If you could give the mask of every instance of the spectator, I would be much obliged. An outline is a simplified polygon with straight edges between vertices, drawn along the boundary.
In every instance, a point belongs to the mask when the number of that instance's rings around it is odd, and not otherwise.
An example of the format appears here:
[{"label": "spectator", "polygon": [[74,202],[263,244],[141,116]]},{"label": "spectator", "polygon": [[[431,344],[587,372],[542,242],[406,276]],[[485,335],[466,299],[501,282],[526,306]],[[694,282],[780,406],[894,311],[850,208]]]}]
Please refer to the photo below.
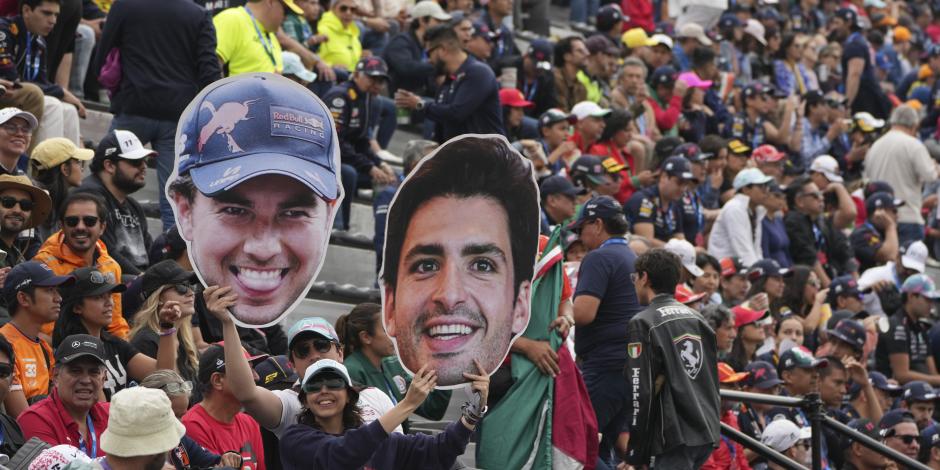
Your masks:
[{"label": "spectator", "polygon": [[499,91],[499,97],[503,112],[502,116],[506,135],[510,142],[514,142],[525,139],[538,139],[537,120],[525,116],[526,110],[534,107],[536,103],[526,100],[521,91],[514,88],[504,88]]},{"label": "spectator", "polygon": [[565,223],[576,215],[576,197],[585,195],[586,191],[583,187],[575,187],[567,177],[559,175],[553,175],[541,181],[539,194],[541,199],[541,234],[550,236],[555,227]]},{"label": "spectator", "polygon": [[911,458],[916,460],[920,449],[920,436],[913,415],[908,411],[901,409],[896,409],[885,413],[879,423],[880,433],[883,439],[883,443],[887,446]]},{"label": "spectator", "polygon": [[633,117],[628,111],[620,109],[614,109],[606,116],[604,128],[597,142],[588,148],[588,153],[598,156],[604,160],[611,159],[623,168],[620,172],[620,186],[615,196],[618,202],[625,203],[638,188],[645,187],[653,183],[655,178],[650,170],[641,170],[645,165],[646,148],[642,142],[634,138],[636,130],[635,121]]},{"label": "spectator", "polygon": [[741,171],[735,176],[733,185],[736,195],[722,207],[711,231],[708,244],[708,252],[717,258],[738,257],[745,266],[751,265],[763,258],[762,241],[762,221],[766,215],[765,203],[769,196],[768,185],[773,179],[754,168]]},{"label": "spectator", "polygon": [[783,267],[789,267],[794,265],[789,252],[790,248],[790,241],[786,231],[784,220],[784,211],[786,207],[785,189],[772,180],[768,185],[768,195],[763,204],[768,212],[762,221],[761,233],[762,253],[764,258],[774,259]]},{"label": "spectator", "polygon": [[327,36],[328,40],[320,45],[320,54],[323,61],[327,64],[338,69],[349,72],[353,71],[362,54],[362,45],[360,41],[360,29],[356,23],[357,9],[355,0],[336,0],[331,2],[330,11],[325,12],[319,21],[317,28],[318,32]]},{"label": "spectator", "polygon": [[714,43],[708,38],[702,26],[696,23],[683,23],[677,28],[676,35],[679,45],[673,52],[675,56],[675,61],[678,65],[679,71],[683,72],[690,71],[692,67],[691,57],[694,49],[701,46],[710,47]]},{"label": "spectator", "polygon": [[560,40],[554,47],[553,60],[555,66],[554,75],[555,91],[558,107],[564,111],[571,110],[576,104],[586,100],[588,92],[586,87],[578,78],[579,72],[584,68],[589,52],[583,38],[576,36],[570,36]]},{"label": "spectator", "polygon": [[499,87],[491,69],[484,64],[475,60],[464,52],[454,30],[442,25],[429,29],[426,35],[426,47],[429,52],[429,58],[437,70],[443,70],[448,76],[440,89],[447,90],[439,96],[436,102],[426,101],[411,92],[400,90],[396,93],[395,101],[397,106],[417,110],[436,123],[435,140],[442,143],[455,136],[470,133],[485,134],[492,133],[503,134],[503,130],[498,93]]},{"label": "spectator", "polygon": [[634,121],[637,127],[637,134],[655,141],[660,135],[655,119],[653,108],[647,100],[649,93],[646,83],[647,74],[647,67],[641,60],[635,57],[628,57],[624,61],[614,88],[611,92],[611,103],[614,108],[622,108],[628,110],[635,117]]},{"label": "spectator", "polygon": [[361,40],[363,49],[368,51],[373,56],[380,56],[390,37],[398,32],[401,18],[407,19],[406,1],[402,0],[392,0],[374,3],[370,0],[358,0],[356,4],[359,24],[361,28]]},{"label": "spectator", "polygon": [[30,154],[30,162],[32,170],[32,176],[40,188],[46,192],[51,199],[50,215],[36,227],[40,243],[56,232],[61,229],[59,208],[71,189],[80,186],[86,163],[94,157],[94,149],[77,148],[70,140],[63,138],[52,138],[39,143]]},{"label": "spectator", "polygon": [[922,190],[924,185],[937,179],[938,172],[936,162],[931,159],[924,144],[916,138],[917,120],[917,111],[903,104],[892,112],[890,121],[891,129],[871,146],[865,158],[864,177],[871,181],[885,181],[894,189],[896,197],[907,202],[898,209],[898,232],[900,244],[905,245],[911,241],[922,240],[924,236],[924,220],[921,214],[923,203]]},{"label": "spectator", "polygon": [[664,245],[664,249],[674,254],[678,257],[683,268],[680,273],[680,283],[686,285],[696,278],[704,274],[704,271],[696,263],[696,257],[694,245],[685,240],[677,239],[673,239]]},{"label": "spectator", "polygon": [[810,177],[823,192],[826,209],[831,215],[833,225],[840,228],[852,225],[857,215],[855,203],[844,185],[844,179],[840,174],[840,168],[838,162],[832,157],[828,155],[822,155],[813,160],[808,170]]},{"label": "spectator", "polygon": [[[376,124],[375,102],[378,98],[388,78],[388,68],[383,59],[377,57],[363,58],[356,66],[350,80],[333,87],[323,98],[332,113],[339,139],[344,193],[352,196],[356,194],[359,187],[384,186],[394,184],[396,180],[396,175],[389,165],[377,155],[371,140],[371,130]],[[346,197],[343,202],[337,225],[343,230],[348,230],[353,197]]]},{"label": "spectator", "polygon": [[132,132],[121,130],[112,130],[100,141],[90,166],[92,174],[84,180],[79,190],[95,194],[105,201],[107,217],[103,220],[104,230],[100,238],[106,245],[112,248],[109,253],[121,268],[121,274],[137,276],[149,266],[148,254],[149,248],[152,241],[147,226],[147,220],[141,205],[130,195],[144,187],[148,159],[156,155],[154,151],[143,148],[140,141]]},{"label": "spectator", "polygon": [[573,162],[569,172],[571,180],[579,187],[584,188],[589,197],[602,196],[609,196],[614,197],[621,185],[621,174],[625,167],[612,158],[601,159],[592,155],[583,155]]},{"label": "spectator", "polygon": [[[815,359],[807,348],[803,346],[796,346],[791,349],[781,353],[779,363],[777,367],[780,378],[784,381],[784,389],[780,395],[795,397],[802,397],[817,390],[819,378],[819,369],[828,366],[828,361],[824,359]],[[786,408],[778,407],[767,413],[771,421],[786,418],[802,426],[810,423],[809,419],[800,408]]]},{"label": "spectator", "polygon": [[0,328],[0,332],[12,349],[8,359],[14,366],[14,379],[5,396],[4,407],[9,416],[17,417],[30,405],[49,396],[53,369],[53,350],[45,339],[40,336],[40,329],[45,323],[53,321],[58,317],[62,298],[57,287],[73,283],[75,279],[65,276],[56,276],[45,266],[37,262],[23,262],[9,272],[4,283],[3,298],[12,319]]},{"label": "spectator", "polygon": [[919,460],[930,468],[933,469],[940,467],[940,453],[934,451],[934,449],[939,449],[938,444],[940,444],[940,428],[935,426],[924,430],[921,434],[923,444],[922,444],[919,455],[920,456]]},{"label": "spectator", "polygon": [[851,248],[844,236],[835,228],[831,218],[825,218],[823,214],[823,195],[810,178],[803,176],[792,182],[787,188],[787,203],[790,209],[785,218],[785,223],[790,242],[790,254],[795,264],[810,265],[820,279],[823,286],[827,286],[833,277],[847,272],[846,262],[852,257]]},{"label": "spectator", "polygon": [[842,58],[842,68],[845,74],[845,94],[850,108],[853,113],[864,111],[869,112],[877,118],[883,119],[887,117],[891,109],[890,102],[880,86],[874,72],[873,56],[870,45],[861,31],[856,11],[849,8],[841,8],[835,12],[831,22],[831,35],[835,41],[844,44],[845,49]]},{"label": "spectator", "polygon": [[703,293],[705,299],[703,303],[704,306],[720,304],[720,296],[718,295],[719,281],[721,270],[719,260],[707,253],[698,253],[695,257],[695,264],[702,270],[702,274],[694,278],[691,283],[692,290],[697,293]]},{"label": "spectator", "polygon": [[578,118],[575,124],[576,130],[569,138],[570,141],[574,142],[582,154],[587,154],[593,145],[598,142],[606,127],[606,122],[604,118],[611,113],[610,109],[602,108],[594,102],[588,101],[583,101],[576,104],[571,110],[571,114]]},{"label": "spectator", "polygon": [[720,291],[723,306],[732,307],[738,305],[746,300],[746,295],[749,289],[749,283],[747,275],[747,266],[737,257],[725,257],[720,259],[721,268]]},{"label": "spectator", "polygon": [[86,334],[100,339],[103,345],[102,357],[107,367],[107,379],[104,384],[104,396],[107,400],[115,393],[141,380],[158,368],[167,369],[175,367],[177,346],[176,336],[167,332],[177,329],[182,309],[177,305],[164,305],[160,311],[161,336],[159,349],[155,359],[142,354],[128,342],[110,334],[105,329],[111,321],[113,302],[112,297],[126,289],[126,285],[110,283],[105,274],[92,267],[78,268],[70,274],[76,282],[63,292],[62,311],[55,324],[52,346],[59,349],[66,337],[77,334]]},{"label": "spectator", "polygon": [[[22,430],[17,423],[15,417],[5,412],[0,414],[0,429],[3,433],[3,438],[0,444],[0,453],[9,456],[13,456],[24,445],[25,441]],[[6,402],[9,393],[12,386],[11,383],[15,381],[13,377],[16,366],[16,358],[14,349],[5,338],[0,337],[0,401]]]},{"label": "spectator", "polygon": [[757,359],[757,349],[766,341],[766,333],[761,322],[768,317],[769,310],[756,310],[740,305],[730,309],[735,317],[735,327],[739,332],[733,343],[727,362],[733,367],[738,366],[743,370],[747,364]]},{"label": "spectator", "polygon": [[[772,348],[758,356],[758,360],[766,362],[776,366],[779,364],[779,360],[781,353],[794,346],[804,345],[805,338],[802,319],[797,315],[790,313],[780,315],[779,319],[773,322],[773,335]],[[766,345],[760,349],[767,350]]]},{"label": "spectator", "polygon": [[677,124],[682,110],[682,101],[687,91],[688,86],[686,82],[678,80],[678,73],[669,65],[656,68],[650,78],[650,86],[651,92],[646,101],[652,107],[657,127],[663,136],[676,136],[678,132]]},{"label": "spectator", "polygon": [[164,465],[170,456],[168,453],[179,445],[180,439],[184,437],[186,429],[174,416],[169,399],[160,391],[139,387],[120,392],[114,397],[109,412],[107,429],[102,434],[102,449],[108,455],[100,462],[110,468],[153,468],[157,465]]},{"label": "spectator", "polygon": [[[134,326],[130,332],[131,346],[148,357],[158,359],[162,335],[168,332],[177,338],[176,370],[186,381],[197,380],[198,354],[191,323],[195,312],[195,286],[198,280],[193,272],[185,270],[172,260],[164,260],[153,265],[142,274],[140,297],[144,299],[139,311],[132,317]],[[168,328],[162,317],[166,308],[180,311],[180,320],[175,327]]]},{"label": "spectator", "polygon": [[[512,29],[505,24],[503,20],[513,14],[513,0],[492,0],[483,6],[480,18],[496,36],[494,42],[494,47],[491,56],[487,62],[497,76],[502,75],[505,68],[515,69],[521,61],[521,54],[515,42]],[[516,77],[512,77],[514,83]]]},{"label": "spectator", "polygon": [[631,319],[640,309],[636,293],[630,282],[630,276],[634,271],[635,254],[623,237],[627,231],[627,225],[621,205],[607,195],[589,200],[582,208],[577,219],[570,227],[579,233],[579,238],[589,252],[581,262],[574,299],[574,318],[579,332],[575,341],[575,351],[582,361],[581,368],[584,379],[598,423],[598,430],[603,436],[600,446],[600,458],[606,462],[610,459],[610,452],[628,417],[628,388],[621,373],[627,361],[627,339],[621,333]]},{"label": "spectator", "polygon": [[393,93],[400,88],[422,95],[428,94],[429,77],[435,75],[435,66],[425,58],[426,45],[425,40],[425,34],[428,29],[451,20],[452,16],[444,12],[438,3],[432,0],[424,0],[415,4],[411,11],[411,22],[407,31],[403,31],[390,39],[382,55],[389,67],[389,91]]},{"label": "spectator", "polygon": [[[818,353],[828,349],[828,355],[850,363],[852,359],[856,362],[863,360],[863,356],[867,338],[867,332],[864,325],[860,322],[852,319],[845,319],[837,322],[835,328],[831,328],[826,331],[827,342],[825,343],[830,347],[824,348],[822,344],[817,350]],[[834,317],[829,319],[832,321]]]},{"label": "spectator", "polygon": [[909,411],[913,416],[919,431],[923,431],[927,428],[936,426],[936,422],[933,419],[933,413],[936,400],[938,397],[934,388],[926,382],[914,380],[904,385],[899,408]]},{"label": "spectator", "polygon": [[100,339],[87,335],[73,335],[65,339],[60,347],[56,348],[52,390],[49,396],[24,411],[17,419],[26,439],[36,437],[51,445],[69,444],[78,448],[91,459],[105,455],[101,445],[101,437],[107,428],[109,416],[109,403],[99,401],[106,375],[105,347]]},{"label": "spectator", "polygon": [[829,297],[827,301],[833,311],[847,310],[855,314],[861,313],[864,309],[862,302],[862,295],[857,282],[851,275],[845,275],[834,278],[830,284],[829,289]]},{"label": "spectator", "polygon": [[498,39],[498,33],[491,31],[486,23],[480,21],[472,22],[472,30],[469,41],[463,46],[469,54],[474,58],[482,62],[487,62],[493,53],[495,41]]},{"label": "spectator", "polygon": [[[849,403],[843,407],[843,413],[853,419],[875,419],[880,420],[883,413],[889,410],[897,397],[903,392],[902,388],[879,372],[871,370],[868,374],[868,380],[858,383],[853,381],[848,390]],[[865,385],[871,385],[870,389]]]},{"label": "spectator", "polygon": [[576,123],[578,119],[576,115],[566,113],[557,108],[551,108],[539,117],[540,139],[544,152],[547,156],[547,165],[551,170],[553,174],[568,166],[578,156],[580,152],[576,143],[568,139],[572,125]]},{"label": "spectator", "polygon": [[752,159],[760,171],[769,176],[779,183],[785,184],[785,168],[788,162],[786,153],[780,151],[773,145],[767,144],[763,144],[754,149],[752,155]]},{"label": "spectator", "polygon": [[[285,9],[289,9],[300,16],[304,12],[291,0],[250,0],[244,6],[228,8],[212,17],[217,39],[216,52],[225,76],[231,76],[251,72],[280,72],[283,68],[281,46],[277,39],[276,34],[285,17]],[[199,90],[193,90],[194,96]]]},{"label": "spectator", "polygon": [[798,125],[802,126],[802,139],[799,150],[801,159],[800,163],[805,167],[811,165],[815,158],[830,153],[836,139],[844,133],[845,125],[841,119],[829,120],[830,108],[821,91],[815,90],[804,95],[804,116],[800,118]]},{"label": "spectator", "polygon": [[533,102],[534,106],[525,110],[528,117],[537,118],[548,110],[557,106],[556,90],[552,65],[554,50],[552,43],[543,39],[537,39],[531,43],[522,61],[522,69],[518,76],[516,88],[522,91],[526,100]]},{"label": "spectator", "polygon": [[[380,317],[381,306],[373,303],[364,303],[356,306],[350,312],[339,317],[336,322],[336,333],[343,339],[344,361],[353,383],[385,390],[395,403],[405,400],[407,388],[415,377],[408,377],[396,356],[394,344],[386,333]],[[438,421],[443,419],[452,395],[451,390],[433,390],[413,412],[429,420]],[[407,420],[402,427],[408,432]]]},{"label": "spectator", "polygon": [[731,352],[733,343],[739,333],[735,321],[735,315],[731,310],[722,305],[711,305],[704,308],[701,312],[703,316],[715,332],[719,358],[724,359],[725,355]]},{"label": "spectator", "polygon": [[[769,423],[760,436],[761,443],[799,463],[807,463],[810,455],[810,447],[811,429],[807,426],[799,426],[789,419],[780,419]],[[768,468],[775,470],[781,467],[769,462]]]},{"label": "spectator", "polygon": [[899,252],[898,227],[898,208],[904,205],[905,201],[895,198],[892,194],[885,192],[877,192],[867,198],[865,204],[868,217],[864,224],[856,228],[852,233],[850,238],[854,252],[859,263],[859,270],[863,271],[876,266],[896,259]]},{"label": "spectator", "polygon": [[916,380],[926,381],[934,386],[940,385],[940,378],[937,374],[937,369],[929,350],[928,327],[919,323],[928,316],[935,299],[940,298],[940,292],[935,287],[932,279],[923,274],[915,274],[905,280],[900,290],[902,307],[889,317],[889,328],[879,339],[876,351],[876,368],[883,373],[889,374],[901,384]]},{"label": "spectator", "polygon": [[[727,439],[722,439],[718,447],[710,456],[701,468],[706,470],[725,469],[735,469],[744,470],[750,468],[744,448],[741,444]],[[735,372],[731,366],[723,362],[718,362],[718,372],[719,388],[726,390],[740,390],[741,384],[750,374],[746,372]],[[721,422],[736,430],[740,431],[736,410],[738,403],[729,400],[721,399]]]},{"label": "spectator", "polygon": [[[750,373],[743,383],[743,390],[747,392],[773,395],[777,395],[783,381],[779,379],[774,365],[761,361],[752,361],[743,371]],[[738,421],[741,431],[753,438],[759,439],[768,422],[766,414],[773,406],[757,403],[742,403],[738,413]]]},{"label": "spectator", "polygon": [[33,229],[43,224],[50,214],[52,203],[49,197],[42,189],[38,188],[24,175],[16,176],[0,174],[0,249],[7,254],[0,263],[0,279],[13,267],[34,257],[42,242]]},{"label": "spectator", "polygon": [[[110,256],[104,242],[100,239],[105,229],[105,222],[107,215],[105,203],[100,197],[90,193],[72,193],[65,199],[60,207],[62,211],[60,218],[62,229],[51,236],[45,241],[34,259],[48,266],[58,275],[66,275],[81,267],[93,267],[104,274],[109,283],[122,283],[121,269],[117,262]],[[113,305],[111,322],[107,327],[108,332],[118,338],[127,338],[129,327],[122,314],[120,295],[114,294],[112,298]],[[53,323],[49,322],[41,330],[48,337],[52,337]]]},{"label": "spectator", "polygon": [[[632,276],[639,301],[649,306],[630,320],[627,335],[628,347],[627,378],[633,385],[631,395],[634,407],[628,411],[629,450],[625,454],[625,460],[632,465],[646,465],[651,457],[655,458],[658,466],[680,469],[697,469],[704,463],[718,443],[720,435],[718,421],[721,411],[718,389],[718,367],[714,334],[699,313],[676,302],[671,296],[680,280],[680,264],[677,257],[663,249],[652,249],[636,259],[636,273]],[[655,378],[662,375],[670,378],[657,394]],[[657,418],[651,413],[653,409],[662,410],[662,415]],[[663,355],[653,358],[652,351],[663,351]],[[669,428],[673,434],[666,438],[664,432]],[[669,316],[661,315],[668,310]]]},{"label": "spectator", "polygon": [[681,207],[678,202],[687,188],[689,182],[695,182],[689,161],[681,156],[667,158],[660,167],[660,175],[657,184],[637,192],[631,198],[624,209],[633,233],[649,239],[654,247],[661,247],[672,238],[683,238],[683,230],[681,214]]},{"label": "spectator", "polygon": [[790,131],[792,115],[796,107],[796,98],[787,98],[782,121],[779,126],[774,125],[768,118],[774,106],[771,96],[773,90],[766,84],[759,82],[754,82],[743,88],[741,101],[743,105],[743,110],[737,114],[729,117],[723,128],[722,137],[738,139],[743,143],[755,149],[763,144],[768,143],[783,145],[790,143]]},{"label": "spectator", "polygon": [[591,36],[585,41],[589,54],[582,70],[577,74],[577,78],[585,87],[587,91],[586,100],[605,106],[609,106],[610,90],[610,81],[613,76],[614,59],[620,55],[620,50],[611,41],[600,35]]},{"label": "spectator", "polygon": [[[204,399],[187,411],[181,419],[186,428],[186,434],[196,442],[208,450],[219,455],[231,451],[237,451],[242,457],[242,468],[265,470],[264,456],[259,424],[241,410],[239,403],[232,393],[233,384],[227,378],[224,348],[219,345],[212,345],[202,353],[199,359],[198,378]],[[207,301],[209,308],[216,308],[217,296]],[[234,345],[239,354],[247,355],[238,343]]]},{"label": "spectator", "polygon": [[[804,331],[808,337],[822,324],[823,309],[829,292],[821,287],[819,276],[807,266],[796,264],[789,271],[790,276],[786,279],[783,297],[774,302],[771,306],[782,315],[793,314],[802,319]],[[812,347],[816,345],[808,342]]]},{"label": "spectator", "polygon": [[38,125],[37,117],[29,113],[13,107],[0,109],[0,158],[0,174],[20,175],[25,174],[19,164],[21,156],[25,154],[32,141],[32,136]]},{"label": "spectator", "polygon": [[774,260],[766,259],[762,259],[750,266],[747,272],[748,280],[752,283],[746,297],[752,300],[757,294],[766,294],[767,300],[767,306],[772,307],[772,313],[777,314],[782,313],[773,308],[778,306],[784,295],[785,286],[784,279],[793,276],[793,272],[787,268],[783,268]]},{"label": "spectator", "polygon": [[808,41],[807,37],[793,33],[787,33],[782,36],[780,48],[776,53],[776,58],[773,63],[774,71],[774,84],[779,91],[788,96],[793,94],[804,96],[811,91],[815,91],[812,86],[808,72],[801,61]]},{"label": "spectator", "polygon": [[4,33],[0,45],[0,77],[11,82],[23,81],[34,84],[41,88],[44,94],[43,119],[37,135],[37,142],[49,137],[65,137],[79,145],[79,117],[84,118],[86,111],[81,101],[70,92],[53,82],[53,78],[47,74],[47,53],[44,39],[52,30],[57,20],[60,8],[60,2],[55,0],[27,0],[20,5],[19,16],[0,22],[0,32]]},{"label": "spectator", "polygon": [[[885,468],[887,464],[887,458],[866,446],[852,439],[847,439],[844,448],[845,469],[849,470],[854,469],[860,470]],[[882,442],[883,437],[879,429],[872,420],[862,418],[860,419],[855,419],[848,424],[849,427],[878,442]]]},{"label": "spectator", "polygon": [[[166,2],[152,2],[145,0],[136,0],[128,2],[116,2],[114,8],[110,10],[97,47],[99,51],[93,69],[97,76],[107,61],[108,54],[113,50],[119,50],[121,62],[120,81],[110,99],[110,110],[114,115],[110,130],[122,129],[132,133],[145,144],[150,144],[156,156],[158,188],[164,188],[171,173],[176,153],[174,141],[178,119],[187,105],[199,91],[222,76],[219,57],[230,66],[237,49],[255,47],[241,42],[236,48],[232,30],[220,30],[222,37],[229,41],[229,48],[216,57],[217,42],[211,15],[189,1],[173,0]],[[164,191],[160,190],[160,215],[164,231],[174,224],[174,216]],[[253,29],[244,21],[240,25],[246,29],[240,33],[247,34]]]},{"label": "spectator", "polygon": [[318,1],[308,0],[294,0],[294,3],[303,10],[303,14],[297,14],[288,8],[285,12],[285,18],[281,25],[281,27],[284,33],[299,43],[309,48],[313,49],[326,40],[326,36],[321,34],[316,34],[311,25],[316,25],[322,13],[322,7]]},{"label": "spectator", "polygon": [[901,307],[900,292],[903,282],[909,277],[925,271],[928,252],[923,242],[914,242],[901,251],[900,262],[890,261],[884,265],[871,268],[863,272],[858,281],[859,288],[865,291],[871,290],[862,298],[866,311],[873,315],[885,314],[890,315]]}]

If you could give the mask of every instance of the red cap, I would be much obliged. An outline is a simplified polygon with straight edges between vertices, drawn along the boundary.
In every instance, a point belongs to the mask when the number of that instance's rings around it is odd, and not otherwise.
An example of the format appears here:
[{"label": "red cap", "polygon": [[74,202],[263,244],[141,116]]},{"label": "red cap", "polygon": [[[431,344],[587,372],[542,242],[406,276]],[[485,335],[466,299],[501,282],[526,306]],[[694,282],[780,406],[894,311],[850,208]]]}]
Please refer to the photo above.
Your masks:
[{"label": "red cap", "polygon": [[753,310],[739,305],[731,309],[733,314],[735,315],[735,327],[739,328],[745,325],[756,322],[767,316],[769,310]]},{"label": "red cap", "polygon": [[780,161],[786,158],[786,154],[777,150],[773,145],[766,144],[758,147],[753,151],[752,156],[756,162],[763,163],[772,163]]},{"label": "red cap", "polygon": [[736,383],[743,380],[749,376],[749,372],[736,372],[729,364],[722,362],[718,362],[718,374],[720,383]]},{"label": "red cap", "polygon": [[512,88],[504,88],[499,91],[499,97],[501,105],[510,107],[523,108],[533,107],[534,103],[525,99],[525,98],[520,90]]},{"label": "red cap", "polygon": [[728,257],[720,259],[721,275],[723,277],[727,277],[732,276],[736,274],[744,274],[745,269],[743,264],[739,258]]},{"label": "red cap", "polygon": [[680,303],[685,304],[693,303],[702,299],[706,294],[704,293],[695,293],[684,284],[677,284],[674,295],[676,300]]}]

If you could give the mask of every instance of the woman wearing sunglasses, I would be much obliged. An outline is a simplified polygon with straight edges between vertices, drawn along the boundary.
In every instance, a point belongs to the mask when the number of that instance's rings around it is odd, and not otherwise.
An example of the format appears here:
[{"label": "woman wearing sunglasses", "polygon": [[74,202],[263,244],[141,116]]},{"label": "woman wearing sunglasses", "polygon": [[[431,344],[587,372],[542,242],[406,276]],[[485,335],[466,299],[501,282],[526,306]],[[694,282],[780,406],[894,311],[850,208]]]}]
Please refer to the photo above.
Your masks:
[{"label": "woman wearing sunglasses", "polygon": [[140,381],[158,369],[175,369],[178,344],[177,333],[181,322],[183,307],[179,301],[165,301],[159,312],[160,322],[159,343],[155,359],[143,354],[135,347],[126,341],[110,334],[106,330],[113,317],[113,293],[122,292],[127,288],[122,284],[111,284],[106,275],[92,267],[78,268],[70,274],[76,279],[71,288],[62,289],[63,298],[60,314],[53,331],[53,347],[57,348],[65,337],[75,334],[87,334],[100,339],[104,345],[107,375],[103,388],[104,400],[109,400],[114,393],[127,387],[130,381]]},{"label": "woman wearing sunglasses", "polygon": [[282,465],[285,470],[314,468],[353,469],[365,467],[377,470],[408,468],[451,468],[457,457],[463,453],[473,431],[485,413],[489,379],[479,362],[474,361],[481,375],[464,373],[464,377],[472,381],[471,387],[479,398],[478,404],[465,403],[461,419],[447,426],[441,435],[432,436],[421,434],[407,435],[391,432],[398,426],[421,404],[436,385],[436,373],[425,366],[416,373],[403,400],[376,420],[365,426],[357,406],[358,392],[353,386],[345,366],[331,359],[322,359],[307,369],[299,396],[303,408],[298,424],[290,427],[281,438],[280,445]]},{"label": "woman wearing sunglasses", "polygon": [[64,200],[70,189],[80,186],[86,162],[93,158],[95,152],[91,149],[78,149],[68,138],[59,138],[47,139],[37,145],[30,155],[30,163],[33,179],[44,189],[48,192],[52,202],[52,214],[38,228],[40,239],[44,240],[54,233],[59,230],[59,215],[56,211]]},{"label": "woman wearing sunglasses", "polygon": [[[236,452],[227,452],[220,456],[207,450],[185,434],[178,446],[170,451],[169,461],[178,470],[210,468],[215,466],[241,468],[242,456]],[[157,370],[145,378],[139,385],[143,387],[161,390],[166,394],[170,401],[175,416],[180,419],[187,411],[193,386],[193,382],[183,379],[177,372],[170,370]]]},{"label": "woman wearing sunglasses", "polygon": [[141,277],[141,296],[144,300],[140,310],[133,316],[133,327],[130,333],[130,344],[147,356],[157,360],[161,332],[173,329],[172,325],[162,323],[160,312],[166,306],[179,305],[181,317],[175,332],[178,344],[176,365],[180,375],[186,380],[195,380],[198,368],[198,353],[191,324],[192,317],[195,312],[194,304],[195,298],[194,287],[197,280],[194,273],[185,270],[172,260],[165,260],[151,266]]}]

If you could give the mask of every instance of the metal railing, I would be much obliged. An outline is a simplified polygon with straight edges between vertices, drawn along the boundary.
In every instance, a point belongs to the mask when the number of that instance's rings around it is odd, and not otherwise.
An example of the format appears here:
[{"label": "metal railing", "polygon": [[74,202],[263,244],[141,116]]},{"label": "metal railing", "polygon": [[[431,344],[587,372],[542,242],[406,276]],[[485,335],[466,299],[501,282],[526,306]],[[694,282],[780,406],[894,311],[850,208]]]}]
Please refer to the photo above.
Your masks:
[{"label": "metal railing", "polygon": [[[846,436],[868,448],[911,469],[922,470],[931,470],[927,466],[853,429],[826,415],[824,406],[818,394],[809,394],[802,398],[787,397],[728,390],[720,390],[720,395],[723,400],[762,404],[792,408],[800,408],[809,418],[812,435],[811,439],[812,455],[812,470],[822,470],[822,433],[824,426],[840,434]],[[763,457],[789,470],[805,470],[805,467],[754,439],[722,423],[722,434]],[[829,450],[839,452],[841,448]]]}]

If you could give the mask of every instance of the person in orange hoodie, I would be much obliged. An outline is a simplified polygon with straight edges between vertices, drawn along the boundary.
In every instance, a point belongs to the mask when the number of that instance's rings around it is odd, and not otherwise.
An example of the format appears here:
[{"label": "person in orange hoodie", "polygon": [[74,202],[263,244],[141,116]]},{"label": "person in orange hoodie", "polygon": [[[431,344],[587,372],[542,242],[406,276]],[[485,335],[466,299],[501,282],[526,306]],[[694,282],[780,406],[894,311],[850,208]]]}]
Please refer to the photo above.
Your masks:
[{"label": "person in orange hoodie", "polygon": [[[72,193],[62,203],[63,210],[60,217],[62,229],[49,237],[43,244],[34,259],[47,265],[57,275],[66,275],[78,268],[89,266],[96,266],[98,270],[107,276],[110,283],[121,284],[121,269],[117,262],[109,256],[107,248],[100,238],[104,232],[106,211],[104,202],[99,196],[88,193]],[[113,335],[126,340],[129,332],[129,326],[122,313],[121,295],[116,293],[113,297],[113,317],[107,331]],[[54,322],[44,324],[41,331],[47,338],[51,338]]]}]

